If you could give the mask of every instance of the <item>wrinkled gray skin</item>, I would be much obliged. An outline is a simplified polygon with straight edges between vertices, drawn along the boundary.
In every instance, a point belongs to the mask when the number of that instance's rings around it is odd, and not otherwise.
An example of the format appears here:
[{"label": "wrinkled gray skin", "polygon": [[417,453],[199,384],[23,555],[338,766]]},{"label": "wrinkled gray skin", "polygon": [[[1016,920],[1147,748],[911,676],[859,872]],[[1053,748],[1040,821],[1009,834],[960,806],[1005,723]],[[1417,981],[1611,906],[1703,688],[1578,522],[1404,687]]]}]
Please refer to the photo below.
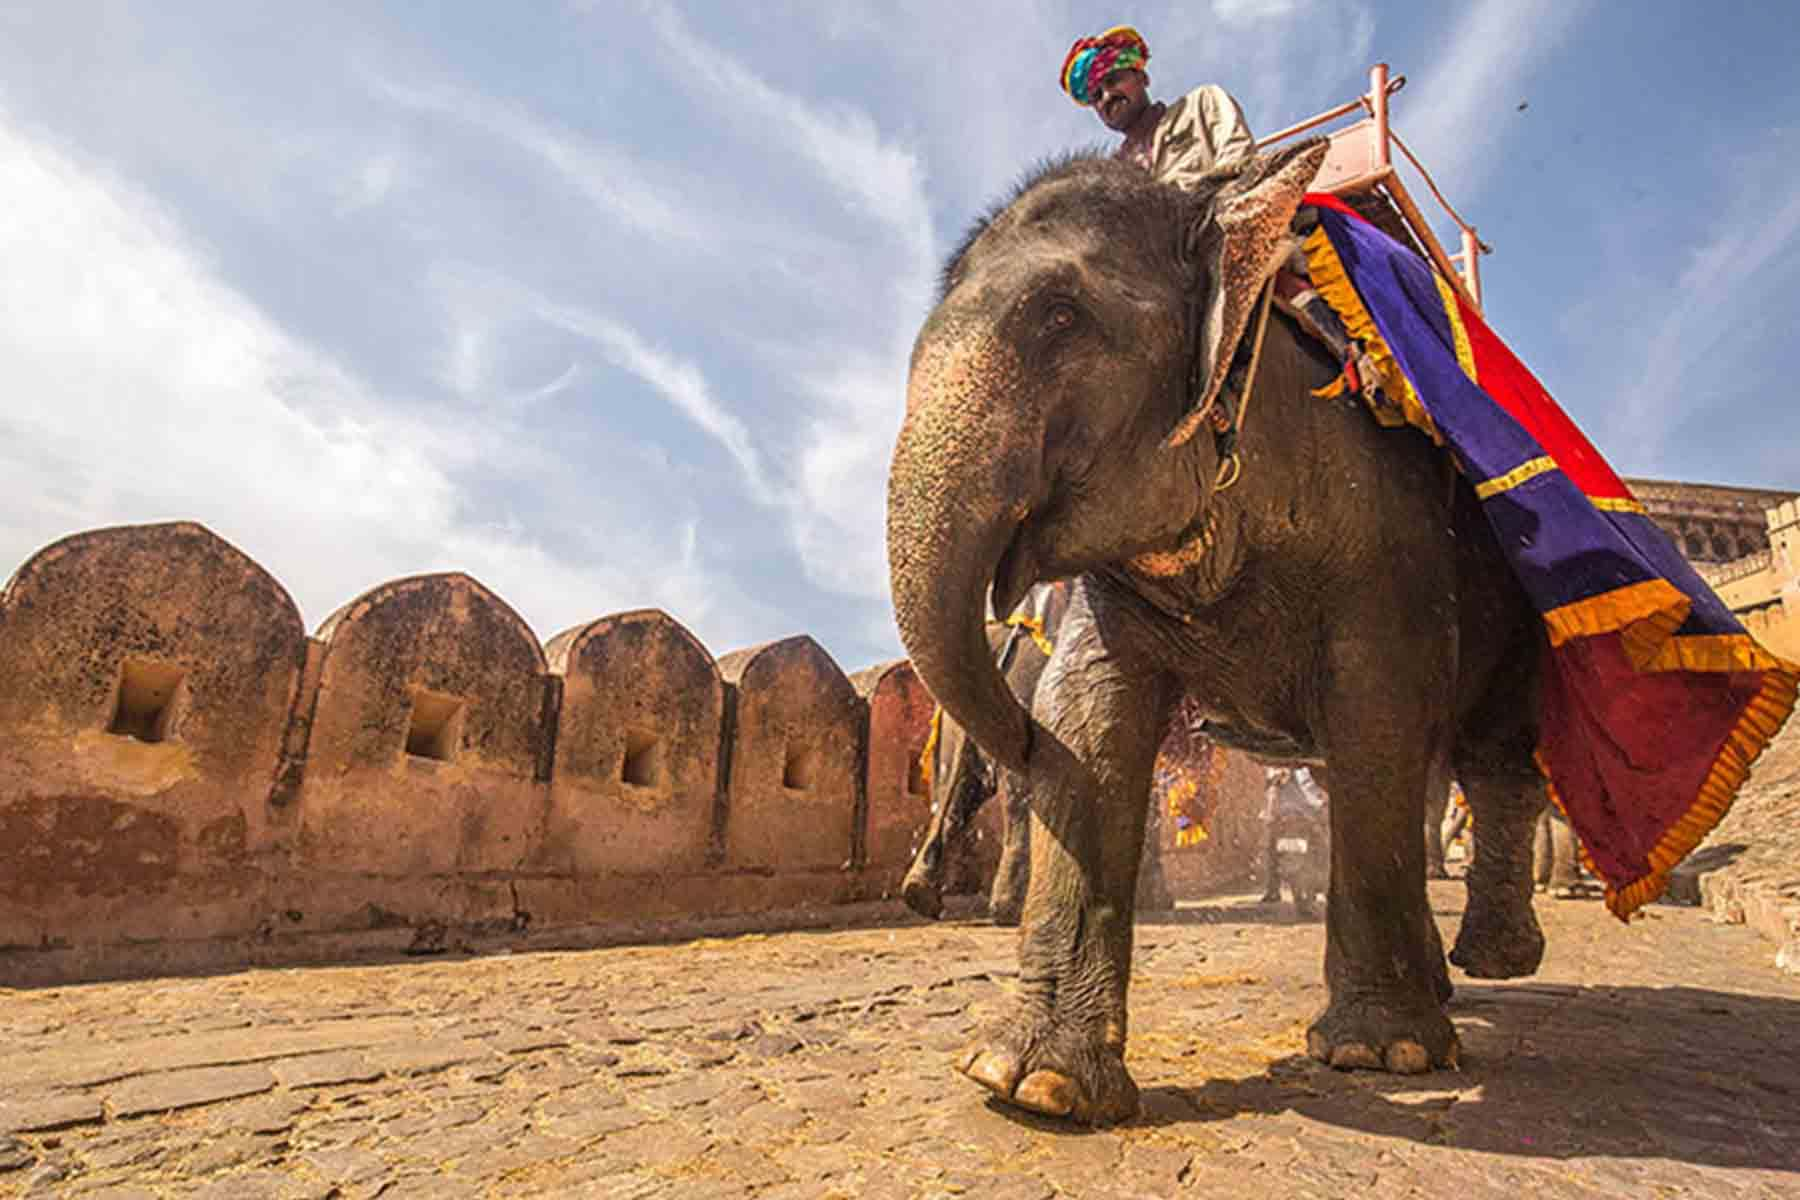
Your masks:
[{"label": "wrinkled gray skin", "polygon": [[[989,893],[988,915],[997,926],[1019,925],[1029,879],[1029,782],[1018,773],[995,767],[954,719],[946,716],[942,719],[933,764],[931,788],[932,818],[902,884],[902,896],[909,907],[922,916],[934,919],[942,915],[945,872],[958,844],[970,836],[976,815],[990,799],[999,799],[1003,813],[1002,850]],[[987,637],[1010,690],[1021,705],[1029,708],[1048,660],[1026,633],[1013,628],[990,624]],[[1137,894],[1138,908],[1168,909],[1174,903],[1163,880],[1154,842],[1148,841]],[[1060,605],[1043,631],[1052,645],[1060,632]]]},{"label": "wrinkled gray skin", "polygon": [[[1457,1037],[1443,1010],[1450,984],[1424,886],[1423,820],[1429,781],[1449,768],[1463,783],[1478,821],[1468,905],[1452,959],[1478,978],[1534,972],[1544,944],[1531,907],[1531,832],[1545,796],[1530,754],[1536,738],[1531,700],[1542,635],[1468,489],[1419,433],[1379,429],[1358,404],[1310,397],[1335,371],[1283,318],[1270,321],[1236,487],[1215,493],[1218,452],[1206,432],[1173,448],[1163,442],[1184,412],[1189,366],[1187,291],[1208,285],[1181,256],[1182,233],[1214,198],[1167,188],[1127,165],[1085,159],[1045,172],[959,249],[913,352],[906,414],[889,475],[890,581],[902,639],[929,690],[999,763],[1030,778],[1033,833],[1015,1005],[962,1056],[961,1069],[1010,1104],[1103,1125],[1134,1114],[1138,1089],[1124,1066],[1135,888],[1154,753],[1169,709],[1184,689],[1204,698],[1216,739],[1271,760],[1330,765],[1332,858],[1324,959],[1330,1002],[1308,1030],[1310,1053],[1336,1066],[1416,1072],[1458,1061]],[[1028,712],[997,671],[984,631],[986,591],[1007,612],[1035,581],[1073,577],[1071,610]],[[1180,574],[1158,577],[1130,564],[1141,554],[1191,549],[1210,521],[1215,537]]]}]

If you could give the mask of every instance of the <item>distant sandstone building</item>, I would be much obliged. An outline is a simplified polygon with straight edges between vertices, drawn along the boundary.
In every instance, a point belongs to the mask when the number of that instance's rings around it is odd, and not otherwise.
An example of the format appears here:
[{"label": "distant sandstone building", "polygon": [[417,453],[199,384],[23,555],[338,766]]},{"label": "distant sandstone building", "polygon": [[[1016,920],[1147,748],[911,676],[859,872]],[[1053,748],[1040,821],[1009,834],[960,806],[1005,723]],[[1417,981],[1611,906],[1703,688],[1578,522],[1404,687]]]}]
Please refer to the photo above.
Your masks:
[{"label": "distant sandstone building", "polygon": [[1658,526],[1668,534],[1690,563],[1698,568],[1731,562],[1771,548],[1768,511],[1799,496],[1798,492],[1630,478],[1624,481]]},{"label": "distant sandstone building", "polygon": [[1626,484],[1701,575],[1752,634],[1771,651],[1800,661],[1800,515],[1800,492],[1643,479],[1625,479]]}]

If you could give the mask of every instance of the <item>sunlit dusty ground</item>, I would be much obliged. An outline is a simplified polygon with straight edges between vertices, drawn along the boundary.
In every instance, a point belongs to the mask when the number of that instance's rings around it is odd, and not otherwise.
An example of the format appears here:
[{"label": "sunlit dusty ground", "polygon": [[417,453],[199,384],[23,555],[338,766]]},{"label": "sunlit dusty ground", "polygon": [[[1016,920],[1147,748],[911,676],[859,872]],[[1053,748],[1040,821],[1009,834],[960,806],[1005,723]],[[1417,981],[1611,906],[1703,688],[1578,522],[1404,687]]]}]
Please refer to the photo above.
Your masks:
[{"label": "sunlit dusty ground", "polygon": [[[1800,981],[1772,970],[1768,942],[1690,910],[1658,906],[1627,928],[1592,901],[1539,901],[1551,948],[1542,974],[1511,985],[1459,983],[1453,1013],[1464,1040],[1464,1070],[1409,1078],[1334,1073],[1300,1057],[1305,1023],[1322,1003],[1322,929],[1247,900],[1186,907],[1168,922],[1140,925],[1130,1061],[1147,1103],[1137,1124],[1094,1134],[1008,1114],[951,1071],[948,1059],[1010,986],[1014,935],[976,922],[747,937],[679,945],[251,973],[0,993],[0,1131],[0,1193],[138,1196],[569,1196],[784,1197],[1295,1195],[1567,1196],[1800,1194]],[[1449,937],[1462,899],[1460,883],[1432,885]]]}]

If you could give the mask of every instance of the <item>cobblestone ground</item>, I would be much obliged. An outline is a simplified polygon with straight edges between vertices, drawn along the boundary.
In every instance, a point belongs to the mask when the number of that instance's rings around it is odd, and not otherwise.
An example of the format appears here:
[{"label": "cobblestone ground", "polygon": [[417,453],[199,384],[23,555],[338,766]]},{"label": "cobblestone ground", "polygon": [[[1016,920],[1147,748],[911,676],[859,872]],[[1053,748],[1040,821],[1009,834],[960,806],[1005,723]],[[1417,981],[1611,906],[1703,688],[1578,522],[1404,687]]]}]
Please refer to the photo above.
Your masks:
[{"label": "cobblestone ground", "polygon": [[1800,976],[1800,718],[1795,718],[1768,747],[1737,802],[1701,848],[1682,867],[1677,875],[1688,875],[1688,898],[1710,903],[1716,913],[1734,921],[1745,922],[1769,939],[1779,966]]},{"label": "cobblestone ground", "polygon": [[[709,1198],[1242,1196],[1789,1196],[1800,1194],[1800,981],[1771,969],[1765,942],[1694,910],[1660,906],[1622,927],[1594,901],[1539,901],[1552,949],[1538,978],[1504,985],[1459,982],[1453,1013],[1465,1045],[1463,1070],[1406,1078],[1325,1070],[1301,1056],[1304,1024],[1321,1004],[1322,927],[1245,900],[1185,908],[1164,923],[1140,925],[1130,1064],[1145,1093],[1145,1116],[1115,1131],[1085,1132],[1006,1113],[951,1071],[948,1060],[1012,985],[1014,934],[976,922],[756,936],[664,946],[244,973],[0,993],[0,1195],[281,1197],[656,1196]],[[1460,883],[1432,885],[1448,938],[1461,902]]]}]

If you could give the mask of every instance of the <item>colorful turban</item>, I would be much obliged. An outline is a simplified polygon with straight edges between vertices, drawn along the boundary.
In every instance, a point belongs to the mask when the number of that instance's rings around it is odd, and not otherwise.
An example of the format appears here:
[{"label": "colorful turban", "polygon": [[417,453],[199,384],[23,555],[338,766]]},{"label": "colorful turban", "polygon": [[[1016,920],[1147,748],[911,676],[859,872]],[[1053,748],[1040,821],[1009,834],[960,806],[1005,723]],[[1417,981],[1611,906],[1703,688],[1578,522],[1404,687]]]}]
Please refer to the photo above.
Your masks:
[{"label": "colorful turban", "polygon": [[1098,36],[1079,39],[1073,44],[1063,64],[1060,81],[1062,87],[1079,106],[1090,106],[1095,100],[1091,88],[1113,71],[1124,69],[1141,69],[1150,56],[1146,43],[1140,34],[1131,26],[1115,26]]}]

